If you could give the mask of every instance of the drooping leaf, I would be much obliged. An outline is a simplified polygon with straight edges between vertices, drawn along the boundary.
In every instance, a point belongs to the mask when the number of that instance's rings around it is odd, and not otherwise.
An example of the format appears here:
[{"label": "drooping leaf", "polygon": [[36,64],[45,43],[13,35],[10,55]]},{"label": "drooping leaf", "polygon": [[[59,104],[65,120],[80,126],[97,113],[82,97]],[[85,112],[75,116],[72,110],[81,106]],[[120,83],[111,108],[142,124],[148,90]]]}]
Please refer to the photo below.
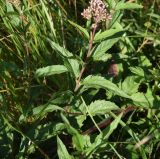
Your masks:
[{"label": "drooping leaf", "polygon": [[59,137],[57,135],[57,148],[58,146],[57,151],[59,159],[73,159],[73,158],[68,152],[67,148],[66,147]]},{"label": "drooping leaf", "polygon": [[49,66],[37,69],[35,75],[37,77],[41,77],[50,76],[56,74],[60,74],[68,71],[68,69],[63,65],[51,65],[53,66]]},{"label": "drooping leaf", "polygon": [[89,34],[87,30],[81,26],[69,20],[68,20],[71,25],[72,25],[80,32],[88,39],[89,39]]},{"label": "drooping leaf", "polygon": [[116,94],[123,97],[128,98],[130,98],[130,96],[128,95],[123,91],[115,85],[115,84],[108,80],[100,76],[95,76],[89,75],[91,76],[86,77],[82,83],[82,85],[84,85],[89,88],[98,88],[98,89],[100,88],[107,89],[112,91]]},{"label": "drooping leaf", "polygon": [[64,63],[67,68],[69,72],[71,72],[74,77],[78,77],[80,69],[79,71],[79,63],[75,56],[70,52],[66,49],[62,47],[58,44],[54,42],[49,39],[47,39],[49,42],[52,48],[58,52],[60,56],[65,57],[63,58],[64,62]]},{"label": "drooping leaf", "polygon": [[50,44],[53,49],[57,51],[57,54],[58,52],[60,56],[69,57],[67,58],[71,57],[69,58],[73,57],[73,54],[66,49],[62,47],[58,44],[49,39],[46,40],[50,43]]},{"label": "drooping leaf", "polygon": [[135,3],[128,2],[124,3],[125,2],[119,2],[116,6],[115,10],[119,10],[128,9],[138,9],[143,8],[143,6]]},{"label": "drooping leaf", "polygon": [[116,104],[109,101],[102,100],[98,100],[93,102],[88,106],[88,107],[90,114],[93,116],[100,114],[104,115],[104,114],[113,110],[116,110],[120,108],[116,105]]}]

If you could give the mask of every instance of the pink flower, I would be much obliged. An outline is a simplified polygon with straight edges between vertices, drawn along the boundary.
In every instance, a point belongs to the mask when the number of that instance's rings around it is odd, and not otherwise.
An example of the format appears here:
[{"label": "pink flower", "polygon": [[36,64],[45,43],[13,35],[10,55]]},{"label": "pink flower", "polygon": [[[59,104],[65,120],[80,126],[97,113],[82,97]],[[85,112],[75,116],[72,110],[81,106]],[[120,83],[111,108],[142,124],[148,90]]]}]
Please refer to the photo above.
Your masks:
[{"label": "pink flower", "polygon": [[100,0],[92,0],[88,3],[90,3],[90,5],[86,10],[85,8],[82,14],[82,16],[88,20],[91,20],[89,19],[93,18],[94,23],[98,24],[99,23],[102,21],[108,20],[111,19],[111,16],[106,9],[106,7],[104,3]]}]

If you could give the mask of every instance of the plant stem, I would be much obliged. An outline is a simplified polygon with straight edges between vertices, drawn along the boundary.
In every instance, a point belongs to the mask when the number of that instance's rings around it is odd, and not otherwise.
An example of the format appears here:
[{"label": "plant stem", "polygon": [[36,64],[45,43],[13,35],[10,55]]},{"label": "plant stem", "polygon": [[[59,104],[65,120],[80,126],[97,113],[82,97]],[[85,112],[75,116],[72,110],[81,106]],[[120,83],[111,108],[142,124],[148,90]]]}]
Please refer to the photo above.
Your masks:
[{"label": "plant stem", "polygon": [[92,50],[94,38],[97,26],[97,23],[93,29],[93,32],[92,30],[90,34],[89,47],[86,58],[80,72],[79,76],[76,81],[76,86],[74,90],[74,92],[78,92],[76,91],[78,90],[80,86],[80,82],[85,70],[86,70],[87,65],[90,57],[92,53]]}]

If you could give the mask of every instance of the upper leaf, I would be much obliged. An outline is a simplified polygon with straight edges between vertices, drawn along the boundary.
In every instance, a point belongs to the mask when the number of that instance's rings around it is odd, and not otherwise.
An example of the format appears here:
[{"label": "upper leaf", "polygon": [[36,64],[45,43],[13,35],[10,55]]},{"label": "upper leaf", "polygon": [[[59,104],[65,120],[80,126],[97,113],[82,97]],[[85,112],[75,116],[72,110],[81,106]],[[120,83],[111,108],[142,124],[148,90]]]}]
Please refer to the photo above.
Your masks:
[{"label": "upper leaf", "polygon": [[112,56],[110,54],[106,54],[106,51],[110,49],[119,39],[120,38],[112,38],[114,39],[110,39],[102,41],[95,50],[92,57],[93,57],[93,60],[98,61],[103,60],[101,61],[106,61]]},{"label": "upper leaf", "polygon": [[72,25],[80,32],[88,39],[89,39],[89,34],[86,29],[75,23],[69,20],[68,20],[71,25]]},{"label": "upper leaf", "polygon": [[[119,37],[118,34],[117,33],[123,32],[122,31],[122,29],[117,28],[115,29],[110,29],[105,31],[101,33],[96,34],[94,38],[94,42],[96,42],[107,38],[112,36],[115,35],[115,36],[115,38],[118,38]],[[116,36],[115,34],[117,34]]]}]

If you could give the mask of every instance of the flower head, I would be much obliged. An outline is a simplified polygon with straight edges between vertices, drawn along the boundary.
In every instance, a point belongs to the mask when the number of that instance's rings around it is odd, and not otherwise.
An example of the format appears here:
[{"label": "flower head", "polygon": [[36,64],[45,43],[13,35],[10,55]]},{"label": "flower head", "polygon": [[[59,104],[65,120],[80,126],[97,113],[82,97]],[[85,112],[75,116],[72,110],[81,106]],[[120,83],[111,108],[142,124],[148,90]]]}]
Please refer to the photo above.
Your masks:
[{"label": "flower head", "polygon": [[88,3],[90,4],[88,8],[83,10],[82,16],[88,20],[91,20],[89,19],[93,18],[94,23],[97,24],[101,22],[102,21],[108,20],[111,19],[111,16],[106,9],[106,7],[104,3],[100,0],[92,0]]}]

